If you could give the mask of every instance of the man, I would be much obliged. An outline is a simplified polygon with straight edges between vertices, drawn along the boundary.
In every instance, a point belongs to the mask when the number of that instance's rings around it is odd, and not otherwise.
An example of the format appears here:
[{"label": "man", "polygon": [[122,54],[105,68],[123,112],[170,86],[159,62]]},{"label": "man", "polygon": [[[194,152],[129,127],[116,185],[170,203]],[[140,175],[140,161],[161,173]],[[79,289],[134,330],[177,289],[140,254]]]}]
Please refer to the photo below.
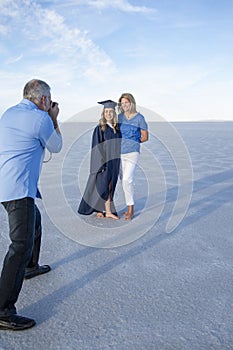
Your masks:
[{"label": "man", "polygon": [[35,197],[41,197],[37,187],[45,150],[56,154],[62,149],[62,138],[57,121],[59,111],[58,104],[51,101],[51,94],[49,85],[41,80],[33,79],[24,86],[23,99],[19,104],[8,109],[0,119],[0,200],[7,212],[9,224],[9,234],[11,242],[4,260],[0,280],[0,329],[21,330],[35,326],[35,320],[17,315],[15,304],[21,290],[24,278],[30,278],[48,272],[51,268],[47,265],[42,266],[38,265],[41,237],[41,219],[39,211],[35,203]]}]

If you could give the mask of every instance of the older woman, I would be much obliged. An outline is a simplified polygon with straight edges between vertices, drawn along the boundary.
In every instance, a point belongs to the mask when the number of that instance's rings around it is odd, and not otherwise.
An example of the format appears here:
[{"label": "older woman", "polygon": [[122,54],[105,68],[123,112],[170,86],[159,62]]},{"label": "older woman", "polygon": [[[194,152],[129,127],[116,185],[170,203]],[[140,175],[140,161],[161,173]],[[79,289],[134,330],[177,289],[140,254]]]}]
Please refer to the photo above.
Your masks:
[{"label": "older woman", "polygon": [[119,123],[122,136],[121,149],[121,169],[120,174],[127,207],[128,205],[128,210],[124,214],[126,220],[132,220],[134,213],[134,190],[133,185],[135,172],[138,161],[140,150],[140,144],[148,140],[148,128],[147,124],[143,115],[136,111],[136,103],[134,98],[132,94],[128,93],[123,93],[119,99],[119,107],[121,112],[118,116],[118,123]]}]

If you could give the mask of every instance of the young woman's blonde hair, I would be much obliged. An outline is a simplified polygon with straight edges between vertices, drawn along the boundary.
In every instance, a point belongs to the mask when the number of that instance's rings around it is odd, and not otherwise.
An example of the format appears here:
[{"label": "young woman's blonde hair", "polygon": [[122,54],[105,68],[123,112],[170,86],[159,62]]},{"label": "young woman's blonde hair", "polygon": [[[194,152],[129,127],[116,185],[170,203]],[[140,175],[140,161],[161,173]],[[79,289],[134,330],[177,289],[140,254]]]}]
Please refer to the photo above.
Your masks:
[{"label": "young woman's blonde hair", "polygon": [[[116,133],[116,130],[119,130],[119,128],[117,120],[117,116],[115,110],[113,110],[113,117],[111,121],[111,123],[113,127],[114,133]],[[106,130],[107,120],[105,118],[104,113],[104,109],[103,109],[100,120],[99,121],[99,125],[101,126],[101,130],[104,131]]]},{"label": "young woman's blonde hair", "polygon": [[136,109],[136,103],[135,99],[132,94],[128,93],[123,93],[119,99],[118,101],[119,103],[119,111],[122,112],[123,112],[123,109],[121,107],[121,100],[124,98],[128,100],[130,102],[131,106],[130,111],[131,113],[135,113],[137,112]]}]

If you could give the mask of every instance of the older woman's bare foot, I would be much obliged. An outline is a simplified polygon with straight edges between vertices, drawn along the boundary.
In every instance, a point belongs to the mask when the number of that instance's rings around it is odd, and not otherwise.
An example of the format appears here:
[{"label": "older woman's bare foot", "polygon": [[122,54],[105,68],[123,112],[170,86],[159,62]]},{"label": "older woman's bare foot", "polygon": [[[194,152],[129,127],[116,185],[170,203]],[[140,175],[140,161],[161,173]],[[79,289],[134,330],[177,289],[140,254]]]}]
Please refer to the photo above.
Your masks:
[{"label": "older woman's bare foot", "polygon": [[124,212],[124,216],[125,220],[131,220],[133,217],[133,213],[126,212],[125,214]]},{"label": "older woman's bare foot", "polygon": [[120,218],[112,213],[106,213],[105,217],[107,218],[111,218],[117,220]]},{"label": "older woman's bare foot", "polygon": [[97,212],[96,217],[98,218],[102,218],[100,219],[104,218],[104,214],[101,212]]},{"label": "older woman's bare foot", "polygon": [[127,212],[126,212],[123,214],[126,221],[127,220],[131,220],[133,218],[134,212],[134,207],[133,205],[129,205],[128,208]]}]

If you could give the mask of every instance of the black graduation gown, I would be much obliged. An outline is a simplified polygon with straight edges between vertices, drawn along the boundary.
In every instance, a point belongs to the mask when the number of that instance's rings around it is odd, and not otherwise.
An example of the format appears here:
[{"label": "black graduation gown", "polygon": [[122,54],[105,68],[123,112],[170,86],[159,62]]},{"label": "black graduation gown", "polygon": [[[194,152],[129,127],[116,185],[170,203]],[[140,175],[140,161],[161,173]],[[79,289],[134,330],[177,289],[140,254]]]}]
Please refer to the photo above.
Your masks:
[{"label": "black graduation gown", "polygon": [[99,125],[93,130],[92,141],[91,159],[90,166],[90,172],[86,187],[78,209],[78,214],[89,215],[95,212],[105,212],[105,203],[110,194],[112,212],[116,214],[116,211],[113,202],[113,198],[119,174],[121,143],[120,145],[121,135],[120,131],[115,132],[110,126],[106,125],[106,130],[102,131]]}]

